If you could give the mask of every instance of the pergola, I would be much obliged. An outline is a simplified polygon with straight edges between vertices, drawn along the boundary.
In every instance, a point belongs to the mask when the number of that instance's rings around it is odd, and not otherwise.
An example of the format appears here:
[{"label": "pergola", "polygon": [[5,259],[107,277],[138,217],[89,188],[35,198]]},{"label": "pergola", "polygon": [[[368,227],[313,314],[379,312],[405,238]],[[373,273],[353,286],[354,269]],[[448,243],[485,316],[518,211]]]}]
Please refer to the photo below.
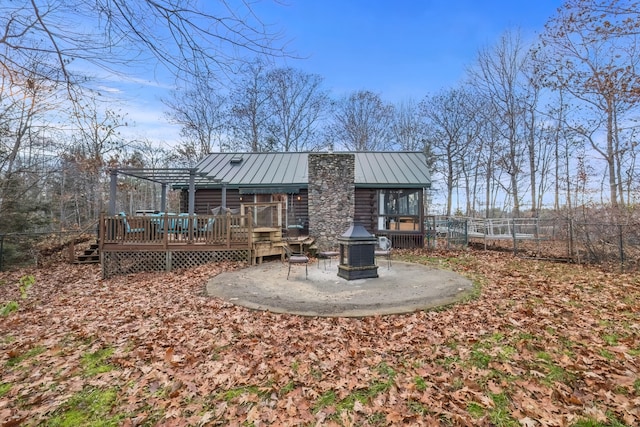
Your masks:
[{"label": "pergola", "polygon": [[195,209],[195,191],[196,185],[203,186],[214,184],[221,184],[223,189],[222,194],[222,205],[226,207],[226,185],[218,179],[206,175],[206,173],[198,172],[196,168],[115,168],[110,170],[110,197],[108,215],[114,216],[116,211],[117,179],[119,174],[149,181],[161,184],[162,188],[161,195],[161,210],[166,212],[166,199],[167,185],[171,185],[175,188],[188,188],[188,214],[193,216]]}]

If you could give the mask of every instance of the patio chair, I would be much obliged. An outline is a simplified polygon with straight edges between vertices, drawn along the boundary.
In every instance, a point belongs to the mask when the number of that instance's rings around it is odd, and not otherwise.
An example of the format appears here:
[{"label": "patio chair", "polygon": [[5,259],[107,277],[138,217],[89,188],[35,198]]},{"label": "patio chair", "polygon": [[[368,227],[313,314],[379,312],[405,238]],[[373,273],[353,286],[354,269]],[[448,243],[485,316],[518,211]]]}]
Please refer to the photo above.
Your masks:
[{"label": "patio chair", "polygon": [[209,218],[204,222],[202,222],[198,224],[198,231],[202,233],[205,232],[213,230],[213,227],[215,223],[215,218]]},{"label": "patio chair", "polygon": [[284,248],[288,264],[288,270],[287,279],[288,281],[291,269],[291,264],[305,264],[305,279],[309,278],[308,277],[308,266],[309,258],[304,253],[294,252],[291,247],[285,244]]},{"label": "patio chair", "polygon": [[391,256],[392,244],[390,239],[384,236],[378,237],[378,242],[377,246],[375,250],[375,257],[386,257],[388,262],[388,270],[391,265]]},{"label": "patio chair", "polygon": [[166,227],[168,234],[176,234],[178,231],[178,223],[175,217],[176,213],[166,212],[160,212],[151,216],[155,217],[151,220],[157,225],[157,230],[159,234],[163,234],[165,230],[165,219],[166,221]]},{"label": "patio chair", "polygon": [[326,271],[326,265],[327,259],[329,260],[329,264],[331,267],[331,262],[332,258],[340,256],[340,252],[334,249],[327,249],[329,250],[324,250],[318,251],[316,255],[318,263],[318,267],[319,269],[320,259],[324,259],[324,268]]},{"label": "patio chair", "polygon": [[122,219],[122,220],[124,227],[125,234],[131,234],[142,233],[146,230],[145,229],[144,227],[132,228],[127,219],[126,213],[124,212],[120,212],[119,215]]},{"label": "patio chair", "polygon": [[215,218],[209,218],[205,221],[196,221],[197,230],[197,234],[200,238],[204,237],[208,239],[211,239],[213,235],[213,231],[215,223]]}]

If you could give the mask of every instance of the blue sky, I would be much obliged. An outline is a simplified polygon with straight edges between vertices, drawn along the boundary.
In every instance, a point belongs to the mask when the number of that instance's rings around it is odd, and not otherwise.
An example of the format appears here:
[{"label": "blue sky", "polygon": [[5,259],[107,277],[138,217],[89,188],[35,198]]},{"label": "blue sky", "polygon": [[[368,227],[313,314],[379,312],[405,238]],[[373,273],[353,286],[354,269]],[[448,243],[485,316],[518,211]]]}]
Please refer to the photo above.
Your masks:
[{"label": "blue sky", "polygon": [[[283,31],[289,49],[305,59],[280,59],[279,63],[321,75],[324,79],[325,86],[335,98],[359,90],[369,90],[379,94],[385,100],[394,103],[409,99],[420,100],[426,95],[460,83],[480,48],[494,44],[500,35],[508,29],[519,28],[525,38],[532,38],[543,29],[545,23],[561,4],[561,0],[366,0],[282,0],[284,4],[267,0],[255,4],[254,9],[263,22]],[[162,113],[164,106],[158,99],[167,96],[171,81],[160,81],[151,74],[136,76],[141,80],[127,84],[124,109],[137,125],[133,132],[154,139],[177,140],[177,129],[167,125]]]},{"label": "blue sky", "polygon": [[290,47],[309,59],[287,62],[293,66],[323,76],[328,87],[335,95],[362,89],[374,91],[392,103],[411,97],[418,99],[430,92],[455,85],[463,78],[466,68],[472,64],[479,48],[493,44],[504,31],[510,28],[520,28],[525,37],[533,37],[543,29],[544,24],[562,3],[558,0],[395,0],[324,0],[320,1],[289,0],[288,6],[260,8],[266,22],[278,24],[286,31],[290,41]]}]

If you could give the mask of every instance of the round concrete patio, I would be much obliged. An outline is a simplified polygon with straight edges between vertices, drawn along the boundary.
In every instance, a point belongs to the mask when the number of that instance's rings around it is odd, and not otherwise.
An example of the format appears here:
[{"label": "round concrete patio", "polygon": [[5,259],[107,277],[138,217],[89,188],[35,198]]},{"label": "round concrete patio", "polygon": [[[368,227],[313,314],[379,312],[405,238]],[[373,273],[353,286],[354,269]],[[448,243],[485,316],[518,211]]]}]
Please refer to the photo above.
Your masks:
[{"label": "round concrete patio", "polygon": [[394,261],[389,269],[384,261],[378,268],[378,278],[361,279],[349,281],[337,276],[337,263],[322,260],[318,263],[309,262],[308,267],[308,277],[305,278],[305,265],[292,265],[289,279],[287,279],[288,263],[273,261],[239,270],[220,274],[209,280],[206,293],[234,304],[258,310],[307,316],[338,317],[356,317],[406,313],[454,303],[464,298],[472,289],[472,281],[456,273],[417,264]]}]

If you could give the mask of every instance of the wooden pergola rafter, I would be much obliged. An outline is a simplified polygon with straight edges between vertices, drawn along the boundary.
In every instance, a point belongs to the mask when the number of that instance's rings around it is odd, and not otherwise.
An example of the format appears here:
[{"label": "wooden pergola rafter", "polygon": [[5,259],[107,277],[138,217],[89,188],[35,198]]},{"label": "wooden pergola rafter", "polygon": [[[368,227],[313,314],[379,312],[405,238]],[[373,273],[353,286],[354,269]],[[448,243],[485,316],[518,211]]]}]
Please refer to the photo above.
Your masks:
[{"label": "wooden pergola rafter", "polygon": [[188,188],[189,197],[188,200],[188,212],[190,216],[195,213],[195,185],[205,185],[215,183],[221,183],[221,180],[206,175],[206,173],[198,172],[196,168],[114,168],[110,170],[110,198],[108,215],[114,216],[116,211],[117,179],[119,174],[149,181],[161,184],[162,188],[161,195],[161,210],[166,212],[166,196],[167,186],[170,185],[175,188]]}]

